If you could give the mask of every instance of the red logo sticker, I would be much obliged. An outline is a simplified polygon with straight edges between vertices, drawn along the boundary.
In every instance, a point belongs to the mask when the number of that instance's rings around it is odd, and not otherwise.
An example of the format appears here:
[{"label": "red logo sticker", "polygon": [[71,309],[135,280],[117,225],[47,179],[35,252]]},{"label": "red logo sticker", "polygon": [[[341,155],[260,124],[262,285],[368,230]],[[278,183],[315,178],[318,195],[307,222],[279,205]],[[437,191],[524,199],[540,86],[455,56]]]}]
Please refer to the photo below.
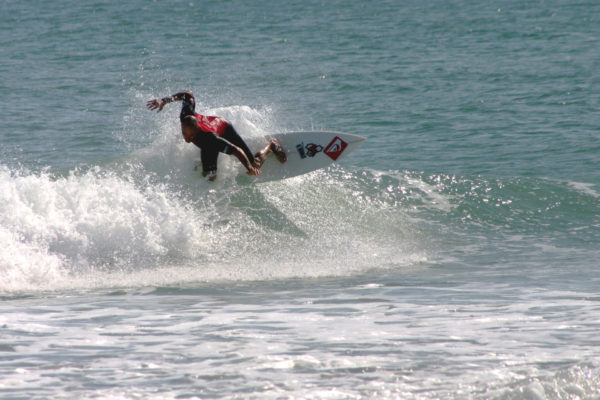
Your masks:
[{"label": "red logo sticker", "polygon": [[348,145],[348,143],[336,136],[327,146],[324,151],[325,154],[335,161],[338,159]]}]

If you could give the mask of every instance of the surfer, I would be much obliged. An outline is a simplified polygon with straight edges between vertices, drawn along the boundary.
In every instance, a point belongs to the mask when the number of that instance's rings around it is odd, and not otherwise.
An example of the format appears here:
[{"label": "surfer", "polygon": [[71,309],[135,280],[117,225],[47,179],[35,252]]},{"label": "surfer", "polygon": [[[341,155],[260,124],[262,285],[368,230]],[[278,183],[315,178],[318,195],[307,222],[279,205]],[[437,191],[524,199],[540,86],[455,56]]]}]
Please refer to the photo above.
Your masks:
[{"label": "surfer", "polygon": [[216,177],[218,153],[223,153],[236,156],[247,170],[248,175],[259,175],[261,167],[269,153],[273,152],[281,163],[285,163],[287,158],[284,150],[276,139],[271,139],[266,147],[253,155],[249,148],[230,123],[221,117],[202,115],[195,113],[195,99],[191,91],[182,91],[171,96],[147,101],[148,110],[160,112],[166,104],[175,101],[182,101],[182,108],[180,114],[180,119],[183,138],[188,143],[192,142],[201,149],[201,160],[203,171],[203,176],[209,176],[209,180],[214,181]]}]

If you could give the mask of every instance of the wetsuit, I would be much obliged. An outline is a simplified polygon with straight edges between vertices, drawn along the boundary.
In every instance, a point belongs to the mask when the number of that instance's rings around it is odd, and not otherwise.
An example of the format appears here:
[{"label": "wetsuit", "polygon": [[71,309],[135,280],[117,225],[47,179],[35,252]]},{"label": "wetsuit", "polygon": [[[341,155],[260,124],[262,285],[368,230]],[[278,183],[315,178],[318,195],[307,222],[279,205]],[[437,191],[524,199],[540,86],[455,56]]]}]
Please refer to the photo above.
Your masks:
[{"label": "wetsuit", "polygon": [[195,113],[195,100],[193,95],[186,93],[183,97],[180,120],[189,115],[195,116],[198,121],[198,125],[201,131],[191,141],[201,149],[201,158],[204,172],[216,172],[218,156],[220,152],[227,154],[232,154],[233,150],[232,144],[239,147],[246,155],[252,165],[254,162],[254,156],[246,144],[230,123],[220,117],[206,116]]}]

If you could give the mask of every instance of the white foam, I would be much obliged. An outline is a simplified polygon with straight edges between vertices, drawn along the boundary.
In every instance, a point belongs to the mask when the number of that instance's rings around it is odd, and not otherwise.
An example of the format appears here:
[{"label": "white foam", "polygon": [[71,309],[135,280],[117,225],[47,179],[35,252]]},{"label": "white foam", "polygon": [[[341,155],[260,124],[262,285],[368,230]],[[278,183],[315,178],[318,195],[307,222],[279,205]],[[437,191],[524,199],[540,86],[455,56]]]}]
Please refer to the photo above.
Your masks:
[{"label": "white foam", "polygon": [[357,203],[351,190],[325,172],[304,178],[260,186],[226,188],[202,192],[202,188],[191,188],[189,192],[176,191],[182,186],[136,179],[97,168],[81,173],[74,172],[64,178],[44,174],[15,174],[3,167],[0,171],[0,244],[1,292],[71,288],[127,286],[164,285],[188,281],[267,279],[344,275],[387,265],[409,264],[426,260],[426,256],[409,241],[411,227],[402,225],[402,214],[393,215],[365,202]]},{"label": "white foam", "polygon": [[93,170],[83,174],[73,173],[67,177],[55,179],[45,174],[14,175],[4,167],[0,172],[0,201],[2,205],[0,216],[0,241],[3,245],[0,254],[0,264],[3,270],[1,290],[22,289],[40,282],[42,289],[67,279],[67,275],[100,269],[117,270],[127,269],[134,265],[152,265],[157,262],[168,263],[169,259],[199,257],[206,246],[200,238],[202,229],[201,217],[193,212],[190,207],[171,195],[164,187],[138,187],[134,183],[109,173]]},{"label": "white foam", "polygon": [[[181,139],[177,122],[167,118],[158,120],[154,138],[149,145],[134,151],[128,159],[83,171],[72,171],[66,176],[14,171],[0,166],[0,278],[0,292],[81,288],[167,285],[193,281],[230,280],[253,280],[345,275],[383,267],[396,267],[425,261],[428,257],[420,247],[417,230],[394,202],[386,203],[378,199],[377,187],[356,188],[355,175],[339,167],[280,182],[245,187],[234,184],[234,161],[229,157],[220,157],[219,178],[216,183],[208,183],[191,170],[199,150]],[[263,135],[269,123],[269,112],[241,106],[209,110],[232,121],[245,136]]]},{"label": "white foam", "polygon": [[587,183],[577,182],[572,181],[567,183],[576,190],[580,192],[596,198],[600,198],[600,193],[593,189],[596,185],[591,183]]}]

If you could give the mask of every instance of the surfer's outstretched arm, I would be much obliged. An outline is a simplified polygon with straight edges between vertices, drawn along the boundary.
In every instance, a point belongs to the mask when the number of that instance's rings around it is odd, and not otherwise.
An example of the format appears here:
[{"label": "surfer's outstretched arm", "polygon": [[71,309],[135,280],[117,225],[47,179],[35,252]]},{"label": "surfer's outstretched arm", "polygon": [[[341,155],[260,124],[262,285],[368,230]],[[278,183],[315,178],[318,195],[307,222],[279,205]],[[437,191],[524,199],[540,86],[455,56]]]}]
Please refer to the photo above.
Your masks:
[{"label": "surfer's outstretched arm", "polygon": [[166,104],[175,101],[190,101],[190,99],[194,99],[193,93],[190,91],[183,91],[174,94],[170,96],[156,99],[149,100],[146,105],[148,109],[152,111],[157,110],[157,112],[160,112]]}]

